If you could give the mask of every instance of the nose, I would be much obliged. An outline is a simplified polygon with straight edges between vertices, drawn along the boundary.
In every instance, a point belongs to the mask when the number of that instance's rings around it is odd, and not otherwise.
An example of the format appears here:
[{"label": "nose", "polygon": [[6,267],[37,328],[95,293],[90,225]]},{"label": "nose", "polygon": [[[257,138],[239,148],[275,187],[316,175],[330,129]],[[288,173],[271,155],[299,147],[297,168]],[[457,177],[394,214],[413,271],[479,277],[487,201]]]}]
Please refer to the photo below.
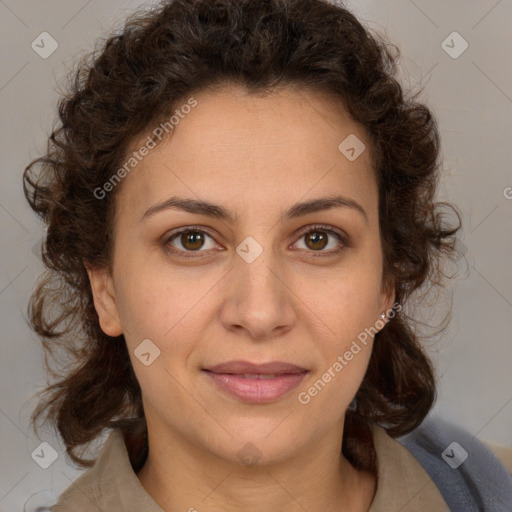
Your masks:
[{"label": "nose", "polygon": [[253,340],[265,341],[283,335],[292,328],[297,319],[295,297],[287,274],[278,260],[270,255],[270,251],[263,251],[254,261],[250,262],[240,258],[231,272],[226,291],[226,299],[222,305],[221,316],[221,322],[226,330],[235,331],[238,335],[243,334]]}]

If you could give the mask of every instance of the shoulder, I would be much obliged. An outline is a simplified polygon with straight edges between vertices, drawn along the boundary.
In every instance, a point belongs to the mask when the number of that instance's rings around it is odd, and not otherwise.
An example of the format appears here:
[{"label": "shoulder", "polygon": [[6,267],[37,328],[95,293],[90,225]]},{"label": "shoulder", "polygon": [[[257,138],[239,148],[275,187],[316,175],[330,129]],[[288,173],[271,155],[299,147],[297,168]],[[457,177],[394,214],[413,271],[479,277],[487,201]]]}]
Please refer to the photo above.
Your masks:
[{"label": "shoulder", "polygon": [[432,478],[445,499],[452,509],[477,510],[492,510],[498,512],[510,512],[512,503],[512,476],[510,468],[511,449],[496,446],[496,451],[491,450],[488,446],[464,429],[440,418],[430,416],[420,426],[409,434],[397,439],[401,443],[412,453]]},{"label": "shoulder", "polygon": [[512,446],[507,447],[490,442],[484,440],[483,442],[493,453],[500,461],[512,476]]},{"label": "shoulder", "polygon": [[401,443],[389,435],[384,428],[376,425],[373,429],[373,438],[377,459],[377,469],[378,475],[377,490],[369,512],[387,512],[393,510],[399,510],[403,512],[449,512],[449,507],[429,474],[414,455]]},{"label": "shoulder", "polygon": [[98,510],[122,510],[126,512],[164,512],[146,492],[132,468],[123,433],[116,429],[111,432],[93,466],[72,483],[61,495],[56,504],[51,507],[51,512],[98,512]]},{"label": "shoulder", "polygon": [[82,512],[97,511],[100,500],[103,493],[102,489],[104,486],[104,473],[109,470],[118,458],[116,455],[121,450],[122,432],[115,430],[111,432],[108,438],[104,444],[93,466],[88,469],[75,480],[60,496],[56,504],[51,507],[51,512]]}]

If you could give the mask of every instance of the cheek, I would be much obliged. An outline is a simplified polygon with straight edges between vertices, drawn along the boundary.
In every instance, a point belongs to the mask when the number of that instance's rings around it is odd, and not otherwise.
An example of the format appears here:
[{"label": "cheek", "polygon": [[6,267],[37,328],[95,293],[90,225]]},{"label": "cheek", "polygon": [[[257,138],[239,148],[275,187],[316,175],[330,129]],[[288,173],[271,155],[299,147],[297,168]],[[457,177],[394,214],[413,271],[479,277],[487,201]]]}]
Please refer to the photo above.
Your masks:
[{"label": "cheek", "polygon": [[380,309],[381,276],[379,272],[368,267],[360,267],[351,269],[344,269],[326,280],[322,291],[317,287],[317,292],[309,298],[305,297],[305,302],[312,305],[311,309],[318,317],[321,324],[325,326],[327,337],[332,341],[328,344],[333,346],[339,351],[348,343],[366,329],[374,326],[379,317]]},{"label": "cheek", "polygon": [[[319,309],[322,315],[322,320],[329,326],[329,330],[322,329],[323,335],[312,334],[319,357],[313,378],[299,390],[303,393],[298,397],[298,402],[303,405],[311,418],[319,414],[327,416],[333,421],[343,415],[357,391],[364,377],[372,352],[374,331],[372,330],[378,318],[376,314],[377,306],[371,288],[350,287],[348,281],[344,281],[342,286],[336,288],[325,303],[325,309]],[[357,299],[351,292],[357,293]]]},{"label": "cheek", "polygon": [[155,280],[153,287],[141,274],[137,279],[130,280],[130,284],[125,287],[121,307],[123,328],[132,366],[146,399],[155,404],[162,400],[166,407],[179,411],[185,404],[182,400],[180,383],[186,381],[190,356],[200,336],[198,332],[201,328],[197,315],[201,316],[201,310],[196,295],[189,289],[186,294],[177,293],[175,287],[165,286],[162,280]]},{"label": "cheek", "polygon": [[[297,408],[302,413],[301,417],[304,424],[304,428],[319,431],[337,424],[344,415],[363,380],[371,353],[371,342],[367,345],[356,348],[349,344],[342,353],[332,353],[328,363],[315,375],[313,379],[300,389],[297,395]],[[323,418],[319,425],[318,418]],[[351,354],[348,360],[347,353]]]},{"label": "cheek", "polygon": [[317,293],[311,302],[314,306],[303,311],[317,326],[311,333],[320,356],[321,363],[316,370],[314,389],[305,390],[312,402],[316,392],[319,400],[314,399],[319,405],[324,403],[325,407],[330,407],[329,402],[339,412],[343,412],[357,390],[364,376],[371,354],[374,336],[381,325],[379,325],[380,273],[367,271],[363,272],[359,269],[352,272],[346,272],[330,280],[329,293]]},{"label": "cheek", "polygon": [[122,325],[128,337],[135,338],[153,338],[165,343],[175,335],[177,330],[181,333],[192,325],[198,324],[193,319],[200,315],[205,293],[214,286],[219,277],[200,272],[196,269],[172,268],[170,264],[148,258],[138,258],[134,256],[119,262],[119,269],[116,290],[117,303]]}]

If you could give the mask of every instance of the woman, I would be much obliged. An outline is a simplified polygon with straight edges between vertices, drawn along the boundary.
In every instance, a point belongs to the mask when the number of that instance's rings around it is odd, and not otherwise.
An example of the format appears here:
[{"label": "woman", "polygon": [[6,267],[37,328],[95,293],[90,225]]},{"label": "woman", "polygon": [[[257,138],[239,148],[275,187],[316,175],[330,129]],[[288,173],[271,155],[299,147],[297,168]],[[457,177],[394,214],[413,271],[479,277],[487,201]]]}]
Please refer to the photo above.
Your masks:
[{"label": "woman", "polygon": [[[76,363],[49,388],[33,416],[34,423],[43,414],[56,425],[72,460],[86,467],[96,463],[61,496],[53,511],[90,510],[335,511],[448,510],[448,499],[430,477],[419,456],[395,439],[418,430],[436,400],[433,369],[403,308],[420,286],[443,284],[442,259],[453,254],[461,217],[453,205],[434,202],[439,173],[439,141],[435,120],[427,107],[405,96],[395,78],[395,59],[384,43],[370,33],[345,9],[322,0],[175,0],[134,17],[91,58],[80,65],[69,94],[59,106],[61,126],[52,134],[48,153],[25,169],[25,194],[31,206],[49,225],[43,253],[48,270],[31,299],[31,323],[49,351],[68,350]],[[83,450],[107,428],[110,435],[96,461],[83,459]],[[451,207],[460,221],[457,227],[442,223],[443,207]],[[503,476],[503,466],[493,458],[494,467]]]}]

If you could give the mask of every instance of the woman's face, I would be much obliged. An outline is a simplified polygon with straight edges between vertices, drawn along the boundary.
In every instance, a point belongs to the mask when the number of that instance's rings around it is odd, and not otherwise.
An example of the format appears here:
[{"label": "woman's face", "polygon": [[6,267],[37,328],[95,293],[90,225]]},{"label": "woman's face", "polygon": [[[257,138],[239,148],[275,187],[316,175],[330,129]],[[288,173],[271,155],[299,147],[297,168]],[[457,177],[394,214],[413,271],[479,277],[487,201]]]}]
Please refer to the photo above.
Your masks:
[{"label": "woman's face", "polygon": [[[198,104],[179,121],[170,138],[157,143],[124,179],[117,201],[112,275],[99,269],[90,274],[101,326],[111,337],[124,333],[134,371],[140,384],[150,436],[186,443],[227,460],[279,461],[332,435],[342,437],[344,414],[363,379],[371,353],[373,328],[381,330],[380,314],[392,307],[394,294],[382,290],[382,258],[378,221],[378,190],[371,167],[369,141],[360,126],[350,119],[335,98],[315,92],[284,89],[264,98],[249,95],[235,86],[193,95]],[[323,199],[344,198],[328,207]],[[277,361],[281,366],[256,367]],[[243,362],[255,365],[246,367],[232,362]],[[225,363],[214,372],[206,370]],[[175,206],[182,200],[188,207]]]}]

